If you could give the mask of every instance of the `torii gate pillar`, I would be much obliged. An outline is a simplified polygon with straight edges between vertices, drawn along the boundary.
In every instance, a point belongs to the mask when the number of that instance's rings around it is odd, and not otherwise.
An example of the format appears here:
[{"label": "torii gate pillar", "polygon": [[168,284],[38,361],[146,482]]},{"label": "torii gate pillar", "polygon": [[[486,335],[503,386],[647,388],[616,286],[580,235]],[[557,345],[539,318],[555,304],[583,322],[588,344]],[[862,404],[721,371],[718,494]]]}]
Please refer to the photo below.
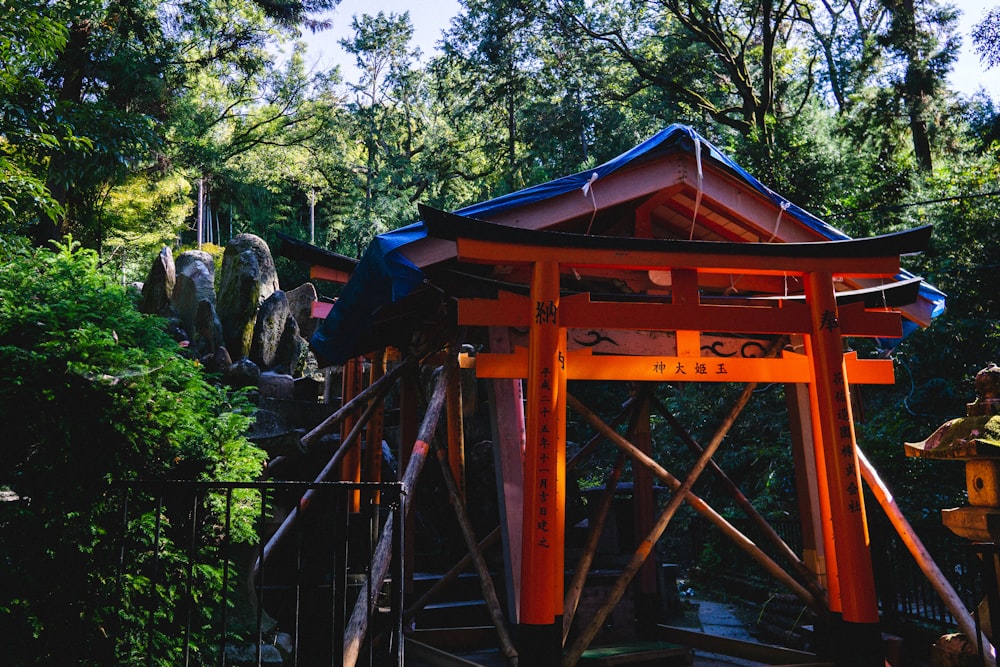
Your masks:
[{"label": "torii gate pillar", "polygon": [[562,652],[562,628],[564,573],[566,374],[566,332],[559,324],[560,278],[558,261],[548,260],[535,263],[531,283],[531,301],[533,305],[528,364],[526,434],[524,461],[524,483],[521,581],[529,583],[521,589],[517,641],[520,664],[525,667],[550,667],[559,663]]},{"label": "torii gate pillar", "polygon": [[821,486],[828,495],[829,517],[823,517],[823,535],[828,577],[829,602],[835,627],[831,628],[831,647],[837,665],[857,667],[883,667],[878,610],[854,431],[837,306],[831,273],[823,271],[805,274],[806,296],[810,311],[812,334],[807,337],[808,355],[812,360],[814,397],[811,402],[816,458],[827,483]]}]

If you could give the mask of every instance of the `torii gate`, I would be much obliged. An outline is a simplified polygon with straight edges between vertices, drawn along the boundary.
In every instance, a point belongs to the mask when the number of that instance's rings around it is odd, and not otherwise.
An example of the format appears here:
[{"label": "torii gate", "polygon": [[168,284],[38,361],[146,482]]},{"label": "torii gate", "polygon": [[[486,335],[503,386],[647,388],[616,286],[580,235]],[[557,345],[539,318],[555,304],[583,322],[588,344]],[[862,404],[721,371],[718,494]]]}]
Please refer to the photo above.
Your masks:
[{"label": "torii gate", "polygon": [[[459,325],[530,328],[528,347],[508,354],[479,353],[475,362],[479,378],[522,378],[527,380],[526,439],[523,462],[523,515],[517,636],[521,666],[573,665],[586,645],[570,647],[564,659],[561,628],[564,571],[566,383],[568,379],[727,382],[782,382],[807,385],[812,422],[830,611],[840,621],[835,642],[846,654],[837,658],[838,665],[883,665],[879,647],[878,614],[849,393],[849,383],[893,383],[892,360],[862,360],[843,352],[842,336],[900,337],[900,313],[889,308],[867,309],[860,303],[838,307],[834,281],[844,277],[891,279],[900,272],[900,255],[924,251],[930,236],[930,227],[873,238],[830,242],[758,244],[603,237],[519,229],[423,208],[421,212],[431,236],[456,239],[459,262],[512,265],[530,269],[530,295],[500,291],[498,299],[459,299]],[[608,269],[656,272],[658,284],[669,285],[669,296],[642,295],[640,300],[602,301],[587,293],[564,295],[559,285],[562,274]],[[622,329],[675,332],[675,353],[638,356],[602,355],[567,350],[567,329]],[[783,351],[779,358],[725,358],[701,356],[701,337],[705,332],[802,336],[805,354]],[[720,274],[802,280],[806,298],[703,298],[699,286]],[[644,546],[647,555],[658,535]]]}]

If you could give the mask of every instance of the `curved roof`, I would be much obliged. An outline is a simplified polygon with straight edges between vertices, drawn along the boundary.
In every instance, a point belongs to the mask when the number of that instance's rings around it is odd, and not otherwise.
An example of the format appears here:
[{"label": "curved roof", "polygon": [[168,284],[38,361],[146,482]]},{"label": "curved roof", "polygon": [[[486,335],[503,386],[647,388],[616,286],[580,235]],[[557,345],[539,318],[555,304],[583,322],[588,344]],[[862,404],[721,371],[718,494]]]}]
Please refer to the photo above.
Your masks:
[{"label": "curved roof", "polygon": [[[849,236],[772,191],[689,127],[675,123],[625,153],[593,169],[550,181],[454,211],[460,215],[527,229],[547,229],[581,234],[745,242],[797,242],[847,240]],[[455,242],[430,236],[423,221],[376,237],[334,307],[312,338],[312,348],[326,362],[337,364],[364,352],[380,310],[402,301],[432,279],[437,266],[455,259]],[[917,304],[904,308],[906,332],[926,324],[944,310],[945,294],[921,282]],[[862,282],[849,287],[857,289],[873,286]],[[902,273],[898,280],[911,280],[913,275]]]}]

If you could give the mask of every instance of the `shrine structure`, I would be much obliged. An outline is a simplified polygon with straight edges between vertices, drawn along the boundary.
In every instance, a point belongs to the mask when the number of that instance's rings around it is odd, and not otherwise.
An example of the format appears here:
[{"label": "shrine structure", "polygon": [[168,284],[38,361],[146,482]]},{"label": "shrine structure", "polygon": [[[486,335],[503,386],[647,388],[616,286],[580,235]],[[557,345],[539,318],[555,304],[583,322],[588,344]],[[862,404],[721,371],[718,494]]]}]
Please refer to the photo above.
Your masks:
[{"label": "shrine structure", "polygon": [[[496,624],[513,626],[507,654],[527,666],[575,665],[627,586],[654,593],[647,558],[682,503],[687,502],[735,540],[806,604],[828,615],[832,661],[838,665],[883,665],[878,606],[869,551],[862,478],[870,466],[856,446],[850,386],[894,381],[891,358],[858,358],[844,343],[851,336],[896,341],[914,328],[926,326],[945,307],[942,293],[901,269],[900,257],[927,248],[929,227],[853,240],[769,190],[688,127],[672,126],[619,158],[597,168],[452,213],[421,207],[421,223],[378,237],[357,267],[314,258],[318,278],[351,273],[337,305],[316,304],[316,315],[325,318],[311,344],[324,363],[345,366],[345,399],[359,395],[357,358],[379,359],[371,384],[385,371],[383,349],[394,349],[399,357],[433,359],[436,349],[489,384],[502,516],[501,528],[510,605]],[[741,408],[756,383],[783,383],[793,432],[788,455],[795,460],[805,548],[779,567],[690,491],[726,435],[725,424],[682,480],[654,458],[649,428],[650,392],[637,392],[640,426],[626,439],[571,394],[568,383],[577,381],[629,381],[640,387],[679,382],[746,383]],[[633,459],[633,497],[646,532],[595,618],[573,620],[589,562],[567,563],[564,549],[567,469],[582,462],[566,460],[567,410],[572,410]],[[461,393],[453,383],[447,393],[449,469],[462,498]],[[428,440],[410,428],[404,462],[427,455]],[[375,479],[357,456],[342,468],[343,479]],[[654,480],[673,490],[665,507],[656,515],[652,493]]]}]

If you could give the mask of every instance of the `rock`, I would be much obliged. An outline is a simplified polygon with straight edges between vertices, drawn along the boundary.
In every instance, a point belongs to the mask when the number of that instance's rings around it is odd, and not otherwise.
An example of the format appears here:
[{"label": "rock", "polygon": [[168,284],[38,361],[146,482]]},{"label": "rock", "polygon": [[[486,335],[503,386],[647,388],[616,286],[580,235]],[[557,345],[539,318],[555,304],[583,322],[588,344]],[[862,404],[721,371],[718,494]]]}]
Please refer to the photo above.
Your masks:
[{"label": "rock", "polygon": [[257,384],[260,394],[264,397],[286,399],[290,400],[294,398],[294,380],[290,375],[271,372],[265,372],[260,374]]},{"label": "rock", "polygon": [[297,323],[300,336],[307,340],[311,338],[319,322],[312,315],[312,304],[319,298],[315,285],[307,282],[285,293],[288,300],[290,313]]},{"label": "rock", "polygon": [[249,354],[249,358],[256,363],[263,369],[271,369],[275,367],[278,348],[286,326],[286,322],[290,317],[287,299],[283,291],[279,290],[273,293],[260,305],[254,327]]},{"label": "rock", "polygon": [[254,363],[245,357],[236,361],[222,372],[227,383],[234,387],[256,386],[258,382],[261,373],[259,367]]},{"label": "rock", "polygon": [[168,246],[164,246],[150,268],[149,274],[143,284],[140,306],[140,312],[165,316],[170,314],[171,297],[175,288],[176,270],[171,250]]},{"label": "rock", "polygon": [[206,301],[215,306],[216,298],[214,279],[214,265],[210,254],[200,251],[185,251],[176,260],[176,279],[171,299],[174,311],[178,314],[186,330],[195,331],[195,321],[200,303]]},{"label": "rock", "polygon": [[294,377],[301,377],[307,365],[308,341],[301,336],[295,319],[290,315],[286,321],[284,329],[276,351],[274,367],[274,371],[286,373]]},{"label": "rock", "polygon": [[214,353],[220,349],[225,351],[222,326],[213,304],[207,301],[200,301],[194,324],[193,344],[199,354],[207,354]]},{"label": "rock", "polygon": [[208,271],[214,282],[215,272],[215,259],[210,253],[200,250],[189,250],[180,254],[175,261],[177,275],[183,273],[194,263],[200,264]]},{"label": "rock", "polygon": [[255,235],[242,234],[233,238],[227,246],[223,256],[216,309],[223,327],[225,345],[233,358],[240,359],[249,353],[259,306],[278,289],[278,281],[273,259],[265,242]]}]

